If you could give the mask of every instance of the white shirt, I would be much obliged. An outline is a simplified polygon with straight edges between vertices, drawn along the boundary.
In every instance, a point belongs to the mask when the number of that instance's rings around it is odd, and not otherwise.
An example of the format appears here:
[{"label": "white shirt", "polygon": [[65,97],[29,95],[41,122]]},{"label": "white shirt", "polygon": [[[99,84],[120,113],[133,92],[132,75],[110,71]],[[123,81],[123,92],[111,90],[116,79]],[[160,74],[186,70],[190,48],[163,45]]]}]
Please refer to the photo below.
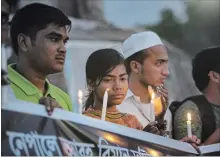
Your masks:
[{"label": "white shirt", "polygon": [[[138,120],[142,125],[143,127],[147,126],[149,122],[151,122],[155,120],[155,116],[154,107],[152,103],[145,104],[140,101],[140,97],[136,96],[129,90],[128,91],[125,100],[121,103],[123,104],[118,105],[117,108],[120,112],[124,113],[128,113],[134,115],[135,115]],[[164,119],[167,120],[167,130],[170,131],[172,130],[172,116],[170,110],[168,109],[165,115]]]}]

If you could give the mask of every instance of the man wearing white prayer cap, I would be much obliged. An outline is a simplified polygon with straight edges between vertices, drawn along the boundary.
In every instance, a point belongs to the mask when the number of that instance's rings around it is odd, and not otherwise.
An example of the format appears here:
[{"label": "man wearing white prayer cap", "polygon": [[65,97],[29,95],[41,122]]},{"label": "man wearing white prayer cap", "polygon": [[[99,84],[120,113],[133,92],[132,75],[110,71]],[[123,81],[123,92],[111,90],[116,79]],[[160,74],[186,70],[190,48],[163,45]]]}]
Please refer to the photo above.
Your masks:
[{"label": "man wearing white prayer cap", "polygon": [[[151,97],[148,88],[149,85],[154,88],[161,86],[162,87],[169,73],[168,68],[168,56],[167,51],[159,36],[155,33],[150,31],[138,33],[130,35],[123,43],[122,48],[124,54],[126,67],[129,77],[129,90],[127,94],[126,98],[122,104],[117,107],[121,112],[128,113],[135,115],[141,124],[145,127],[151,122],[155,121],[155,112],[153,104],[151,104]],[[171,115],[170,111],[163,110],[163,113],[160,113],[163,117],[165,113],[165,119],[169,122],[167,127],[168,131],[171,131]],[[157,93],[166,98],[167,101],[168,93],[164,87],[159,89]],[[147,132],[156,133],[155,127],[153,130]]]}]

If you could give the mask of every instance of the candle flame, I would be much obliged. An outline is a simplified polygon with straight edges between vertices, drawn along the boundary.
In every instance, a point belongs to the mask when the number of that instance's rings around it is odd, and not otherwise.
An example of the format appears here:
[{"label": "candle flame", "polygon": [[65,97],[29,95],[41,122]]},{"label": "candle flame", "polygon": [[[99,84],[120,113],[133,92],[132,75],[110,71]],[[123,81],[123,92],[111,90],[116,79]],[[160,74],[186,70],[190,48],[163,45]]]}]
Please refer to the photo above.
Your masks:
[{"label": "candle flame", "polygon": [[149,85],[148,87],[149,95],[150,93],[151,100],[155,99],[156,95],[152,87]]},{"label": "candle flame", "polygon": [[191,114],[189,113],[188,112],[187,117],[188,121],[191,121]]},{"label": "candle flame", "polygon": [[151,94],[151,100],[155,99],[155,93],[153,91]]},{"label": "candle flame", "polygon": [[78,90],[78,97],[81,98],[83,97],[83,92],[80,90]]},{"label": "candle flame", "polygon": [[159,152],[158,152],[154,150],[151,149],[147,152],[150,152],[148,153],[155,157],[160,156]]},{"label": "candle flame", "polygon": [[152,105],[153,103],[155,115],[156,116],[160,115],[163,111],[164,106],[163,106],[162,102],[161,97],[157,96],[156,92],[155,92],[151,86],[148,86],[148,90],[150,95],[151,101]]},{"label": "candle flame", "polygon": [[106,91],[109,91],[111,89],[107,88]]},{"label": "candle flame", "polygon": [[114,143],[115,141],[116,143],[116,138],[113,136],[109,134],[105,135],[104,138],[105,138],[109,141]]}]

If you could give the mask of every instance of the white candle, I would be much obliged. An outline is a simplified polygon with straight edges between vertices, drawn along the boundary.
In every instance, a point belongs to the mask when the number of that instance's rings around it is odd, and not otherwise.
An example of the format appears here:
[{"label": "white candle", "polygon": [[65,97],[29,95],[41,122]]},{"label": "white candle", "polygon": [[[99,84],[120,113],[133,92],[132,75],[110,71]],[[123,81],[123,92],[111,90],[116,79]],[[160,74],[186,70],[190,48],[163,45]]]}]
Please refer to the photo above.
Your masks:
[{"label": "white candle", "polygon": [[104,94],[103,100],[103,104],[102,111],[101,120],[105,120],[107,107],[108,97],[108,90],[110,89],[107,88]]},{"label": "white candle", "polygon": [[187,129],[188,137],[192,137],[191,123],[191,114],[189,112],[187,115]]},{"label": "white candle", "polygon": [[83,92],[80,90],[78,90],[78,113],[81,114],[82,114],[82,102]]}]

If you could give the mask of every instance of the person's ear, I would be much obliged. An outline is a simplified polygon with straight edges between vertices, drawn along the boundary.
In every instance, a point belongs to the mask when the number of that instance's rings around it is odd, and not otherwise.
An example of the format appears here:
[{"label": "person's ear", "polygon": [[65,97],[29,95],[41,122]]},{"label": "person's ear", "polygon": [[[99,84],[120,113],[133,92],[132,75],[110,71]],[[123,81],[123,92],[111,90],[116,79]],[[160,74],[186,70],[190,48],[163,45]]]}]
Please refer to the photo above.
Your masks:
[{"label": "person's ear", "polygon": [[132,71],[137,74],[141,72],[141,64],[139,62],[135,61],[131,61],[130,64],[131,71]]},{"label": "person's ear", "polygon": [[216,83],[220,83],[220,74],[216,72],[212,71],[210,71],[208,75],[210,77],[210,81],[211,80]]},{"label": "person's ear", "polygon": [[17,36],[17,41],[20,48],[23,52],[28,52],[29,48],[31,45],[31,41],[30,37],[27,36],[21,33]]}]

